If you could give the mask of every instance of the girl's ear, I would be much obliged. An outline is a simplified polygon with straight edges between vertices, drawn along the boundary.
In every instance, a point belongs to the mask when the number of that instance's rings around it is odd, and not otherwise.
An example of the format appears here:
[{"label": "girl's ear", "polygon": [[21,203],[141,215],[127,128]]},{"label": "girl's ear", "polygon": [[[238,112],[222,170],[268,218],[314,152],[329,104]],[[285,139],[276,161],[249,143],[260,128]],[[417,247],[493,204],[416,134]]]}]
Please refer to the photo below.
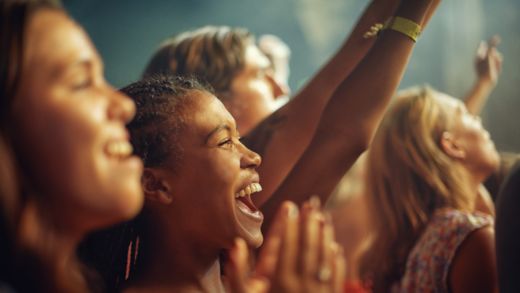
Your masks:
[{"label": "girl's ear", "polygon": [[466,158],[466,154],[465,152],[455,141],[452,134],[446,131],[442,133],[440,145],[443,151],[449,156],[455,159],[461,159],[461,160]]},{"label": "girl's ear", "polygon": [[171,193],[172,191],[165,177],[161,171],[156,169],[150,168],[145,168],[142,176],[141,181],[143,189],[146,199],[157,202],[167,205],[171,203],[173,199],[173,197]]}]

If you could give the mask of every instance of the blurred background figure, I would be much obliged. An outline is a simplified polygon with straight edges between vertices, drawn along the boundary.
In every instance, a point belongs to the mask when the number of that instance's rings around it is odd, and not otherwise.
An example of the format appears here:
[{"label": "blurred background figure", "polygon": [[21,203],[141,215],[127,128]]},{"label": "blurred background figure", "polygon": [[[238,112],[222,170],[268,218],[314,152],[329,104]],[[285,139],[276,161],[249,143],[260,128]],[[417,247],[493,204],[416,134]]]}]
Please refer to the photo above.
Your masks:
[{"label": "blurred background figure", "polygon": [[104,79],[102,61],[84,30],[63,11],[58,3],[51,1],[22,1],[0,1],[0,37],[2,41],[0,51],[0,165],[0,249],[2,264],[0,271],[0,291],[5,292],[89,292],[99,286],[76,257],[76,248],[86,234],[134,217],[142,207],[143,195],[140,185],[142,161],[133,155],[125,125],[134,117],[135,107],[131,100],[111,87]]},{"label": "blurred background figure", "polygon": [[[359,258],[366,248],[369,230],[368,218],[372,212],[366,209],[365,195],[366,167],[366,153],[358,159],[353,167],[342,179],[331,196],[328,206],[334,221],[335,230],[339,243],[343,245],[349,266],[347,278],[352,281],[359,280]],[[480,113],[498,82],[502,65],[502,56],[496,47],[500,41],[499,36],[494,36],[487,42],[482,41],[477,48],[474,59],[475,80],[473,85],[468,91],[464,99],[468,111],[476,115]],[[497,195],[501,183],[511,167],[520,156],[508,153],[501,153],[501,160],[500,167],[488,177],[485,183],[489,190],[480,189],[479,209],[493,215],[495,211],[493,200]]]},{"label": "blurred background figure", "polygon": [[374,292],[498,292],[494,241],[494,223],[492,215],[478,211],[479,194],[482,182],[498,167],[499,157],[494,144],[478,117],[470,113],[461,101],[428,88],[415,88],[401,92],[381,124],[368,155],[366,190],[369,223],[372,228],[370,243],[362,261],[361,270],[363,278],[372,284]]},{"label": "blurred background figure", "polygon": [[[69,11],[86,27],[107,63],[106,70],[108,80],[118,86],[122,86],[139,78],[150,56],[161,41],[173,34],[210,24],[246,27],[256,35],[273,34],[283,40],[291,49],[289,86],[293,92],[298,92],[316,71],[336,52],[364,9],[371,0],[328,0],[326,5],[320,0],[293,1],[289,0],[267,0],[259,2],[232,0],[223,0],[216,2],[210,0],[178,1],[153,0],[145,2],[116,0],[108,2],[100,0],[83,1],[79,0],[70,0],[65,3]],[[483,123],[492,135],[499,150],[516,152],[520,151],[520,129],[508,118],[515,116],[520,105],[518,84],[520,84],[520,58],[517,53],[520,47],[520,2],[515,0],[492,2],[484,0],[445,0],[439,8],[438,17],[434,18],[426,30],[427,36],[418,43],[400,88],[427,83],[457,97],[463,97],[474,82],[474,78],[467,70],[473,63],[473,57],[470,53],[479,41],[497,33],[504,37],[500,46],[502,53],[509,58],[503,68],[503,77],[493,93],[494,98],[488,103],[482,114]]]},{"label": "blurred background figure", "polygon": [[283,96],[278,98],[277,101],[278,107],[280,107],[287,102],[291,92],[289,84],[290,70],[290,61],[291,51],[288,45],[280,38],[274,35],[267,34],[259,36],[258,41],[258,47],[265,55],[269,60],[271,68],[274,73],[274,77],[282,88]]}]

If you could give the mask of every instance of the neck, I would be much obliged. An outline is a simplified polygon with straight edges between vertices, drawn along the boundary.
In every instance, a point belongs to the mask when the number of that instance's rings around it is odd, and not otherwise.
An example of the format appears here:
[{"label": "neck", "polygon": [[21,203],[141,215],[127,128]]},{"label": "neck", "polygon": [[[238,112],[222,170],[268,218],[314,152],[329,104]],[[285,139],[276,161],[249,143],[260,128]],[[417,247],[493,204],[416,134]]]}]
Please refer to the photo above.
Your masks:
[{"label": "neck", "polygon": [[473,197],[474,203],[473,210],[482,212],[487,214],[493,216],[495,215],[494,204],[492,199],[488,191],[482,184],[489,175],[489,172],[484,172],[468,171],[469,181],[469,186],[471,194],[475,196]]},{"label": "neck", "polygon": [[42,270],[46,270],[45,274],[50,274],[54,284],[69,284],[75,286],[77,291],[81,293],[84,281],[76,261],[76,249],[78,244],[82,238],[83,233],[69,233],[74,230],[66,229],[62,229],[61,225],[56,225],[52,217],[45,213],[43,208],[38,206],[35,202],[29,201],[21,213],[19,225],[18,236],[21,245],[37,255],[43,262]]},{"label": "neck", "polygon": [[[190,241],[190,237],[189,232],[179,230],[173,225],[164,224],[164,220],[161,225],[154,221],[154,228],[147,231],[153,231],[147,235],[142,241],[143,249],[141,256],[143,261],[141,270],[134,283],[129,287],[132,289],[158,292],[162,291],[189,292],[224,292],[221,278],[221,271],[219,257],[221,249],[208,247],[208,243],[202,240],[198,241]],[[168,231],[167,235],[164,231]]]}]

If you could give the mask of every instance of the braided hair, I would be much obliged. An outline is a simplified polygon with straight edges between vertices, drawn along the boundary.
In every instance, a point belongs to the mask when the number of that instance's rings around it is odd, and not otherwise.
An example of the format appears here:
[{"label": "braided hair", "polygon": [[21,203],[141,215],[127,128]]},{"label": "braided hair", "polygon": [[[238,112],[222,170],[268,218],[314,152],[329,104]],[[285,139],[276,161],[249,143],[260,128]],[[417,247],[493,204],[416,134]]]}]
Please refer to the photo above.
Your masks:
[{"label": "braided hair", "polygon": [[185,109],[191,105],[192,97],[189,93],[195,90],[212,92],[211,88],[193,78],[163,75],[153,75],[124,87],[121,91],[129,96],[134,100],[137,109],[135,117],[128,126],[135,154],[141,157],[146,167],[152,167],[161,166],[168,156],[177,161],[182,157],[182,151],[177,143],[180,132],[185,125],[186,121]]},{"label": "braided hair", "polygon": [[[179,167],[178,163],[182,157],[182,150],[178,143],[178,139],[186,123],[188,110],[197,96],[193,91],[203,91],[213,93],[212,89],[207,85],[191,77],[187,77],[163,75],[152,75],[124,87],[121,91],[129,96],[136,103],[136,114],[132,122],[128,125],[135,154],[143,160],[145,167],[154,167],[161,166],[166,159],[173,163],[173,173]],[[98,271],[103,279],[108,292],[120,291],[127,281],[131,281],[143,265],[142,256],[146,251],[146,233],[147,222],[146,212],[142,212],[133,220],[119,225],[110,229],[91,234],[80,248],[80,255],[83,261]]]}]

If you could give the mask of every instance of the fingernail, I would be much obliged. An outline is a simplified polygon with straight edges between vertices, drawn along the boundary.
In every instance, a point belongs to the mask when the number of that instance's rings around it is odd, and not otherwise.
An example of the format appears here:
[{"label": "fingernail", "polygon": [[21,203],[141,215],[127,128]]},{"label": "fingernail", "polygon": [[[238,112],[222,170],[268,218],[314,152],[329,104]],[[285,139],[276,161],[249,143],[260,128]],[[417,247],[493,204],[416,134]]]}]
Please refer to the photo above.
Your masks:
[{"label": "fingernail", "polygon": [[290,201],[287,205],[287,210],[286,210],[288,218],[293,219],[298,217],[298,213],[299,213],[297,208],[295,204],[291,202]]},{"label": "fingernail", "polygon": [[309,203],[312,208],[317,210],[320,209],[321,206],[321,202],[318,196],[314,195],[310,198]]}]

